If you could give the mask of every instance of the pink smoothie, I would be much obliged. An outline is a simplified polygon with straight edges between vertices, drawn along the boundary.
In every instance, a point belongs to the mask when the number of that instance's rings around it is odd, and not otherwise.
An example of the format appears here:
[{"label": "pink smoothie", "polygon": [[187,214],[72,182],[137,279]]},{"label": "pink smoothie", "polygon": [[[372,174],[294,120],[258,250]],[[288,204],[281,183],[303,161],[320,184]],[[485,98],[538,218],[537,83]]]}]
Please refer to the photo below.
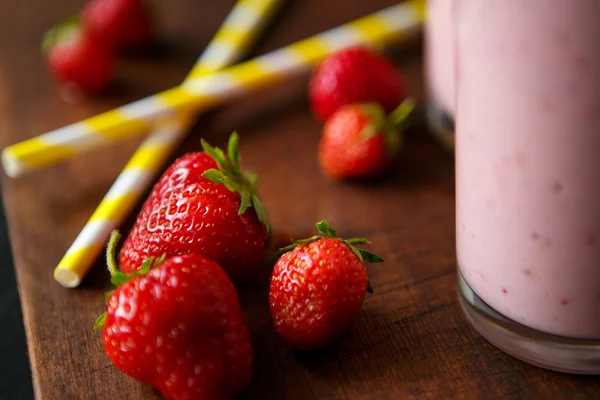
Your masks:
[{"label": "pink smoothie", "polygon": [[452,16],[452,0],[427,0],[427,17],[425,27],[425,47],[426,67],[425,71],[430,101],[442,109],[450,116],[454,116],[455,90],[454,47]]},{"label": "pink smoothie", "polygon": [[600,0],[455,0],[457,29],[458,99],[456,146],[457,254],[461,272],[472,290],[498,312],[524,325],[549,333],[570,337],[600,339],[600,44]]}]

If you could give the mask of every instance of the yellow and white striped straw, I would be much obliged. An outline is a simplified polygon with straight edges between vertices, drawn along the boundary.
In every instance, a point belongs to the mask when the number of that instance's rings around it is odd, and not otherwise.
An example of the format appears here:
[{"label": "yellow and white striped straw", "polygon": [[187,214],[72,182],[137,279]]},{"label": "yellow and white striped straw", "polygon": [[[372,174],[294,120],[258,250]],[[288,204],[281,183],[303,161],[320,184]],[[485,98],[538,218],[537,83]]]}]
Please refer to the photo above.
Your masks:
[{"label": "yellow and white striped straw", "polygon": [[180,86],[140,100],[130,104],[8,147],[2,153],[2,162],[7,175],[16,177],[28,171],[50,165],[68,159],[91,149],[143,134],[149,130],[153,121],[177,111],[194,111],[199,108],[216,105],[246,92],[265,87],[300,72],[305,71],[331,53],[347,46],[359,44],[377,46],[389,44],[422,27],[425,15],[425,0],[409,0],[349,23],[275,51],[207,76],[201,76],[190,80]]},{"label": "yellow and white striped straw", "polygon": [[[78,286],[101,252],[112,230],[119,226],[139,201],[141,196],[151,184],[168,158],[184,137],[193,119],[191,115],[181,113],[160,122],[158,128],[145,139],[129,161],[54,271],[54,277],[61,285],[70,288]],[[239,0],[227,17],[184,81],[212,73],[238,61],[252,44],[267,22],[275,13],[284,0]]]}]

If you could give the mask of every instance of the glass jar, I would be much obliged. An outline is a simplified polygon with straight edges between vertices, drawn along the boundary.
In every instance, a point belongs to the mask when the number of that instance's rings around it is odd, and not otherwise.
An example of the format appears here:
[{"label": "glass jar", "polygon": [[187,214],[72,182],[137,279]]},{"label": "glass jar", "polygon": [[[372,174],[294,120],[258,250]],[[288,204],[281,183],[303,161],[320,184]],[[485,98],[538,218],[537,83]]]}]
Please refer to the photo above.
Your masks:
[{"label": "glass jar", "polygon": [[452,15],[452,0],[427,0],[427,16],[425,24],[425,38],[424,42],[425,60],[425,78],[427,89],[427,104],[426,109],[429,128],[435,137],[445,146],[450,149],[454,149],[454,114],[455,92],[454,47]]},{"label": "glass jar", "polygon": [[454,0],[457,54],[456,196],[457,248],[460,302],[469,320],[482,335],[495,345],[516,357],[546,368],[573,373],[600,373],[600,48],[597,41],[600,36],[600,0]]}]

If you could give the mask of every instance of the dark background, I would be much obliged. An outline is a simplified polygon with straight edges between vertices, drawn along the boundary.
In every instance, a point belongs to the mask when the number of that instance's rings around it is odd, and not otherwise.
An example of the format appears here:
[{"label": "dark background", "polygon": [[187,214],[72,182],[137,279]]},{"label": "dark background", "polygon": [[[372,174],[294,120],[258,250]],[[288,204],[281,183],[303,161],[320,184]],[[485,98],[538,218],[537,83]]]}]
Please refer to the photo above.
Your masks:
[{"label": "dark background", "polygon": [[24,331],[21,308],[15,278],[14,269],[5,218],[4,206],[0,205],[0,212],[0,400],[18,400],[33,399],[33,392]]}]

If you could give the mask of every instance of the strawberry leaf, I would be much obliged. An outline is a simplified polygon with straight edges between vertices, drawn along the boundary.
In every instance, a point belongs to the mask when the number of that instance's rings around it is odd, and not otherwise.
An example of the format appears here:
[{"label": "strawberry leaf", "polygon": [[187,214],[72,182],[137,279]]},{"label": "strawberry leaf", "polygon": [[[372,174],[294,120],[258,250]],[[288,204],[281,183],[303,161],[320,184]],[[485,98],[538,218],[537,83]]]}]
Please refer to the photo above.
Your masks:
[{"label": "strawberry leaf", "polygon": [[222,172],[218,170],[214,169],[209,169],[202,173],[202,176],[215,183],[223,183],[224,176]]},{"label": "strawberry leaf", "polygon": [[256,187],[258,180],[258,175],[250,171],[245,171],[244,174],[245,177],[252,187]]},{"label": "strawberry leaf", "polygon": [[382,258],[374,254],[362,249],[360,249],[354,246],[355,242],[357,244],[362,242],[363,239],[348,239],[343,241],[353,252],[361,261],[365,261],[371,263],[379,263],[384,262]]},{"label": "strawberry leaf", "polygon": [[[221,170],[225,170],[226,171],[230,168],[229,161],[226,157],[224,152],[219,148],[215,147],[214,150],[215,151],[217,155],[217,159],[219,160],[218,164],[220,168]],[[219,164],[223,163],[220,166]]]},{"label": "strawberry leaf", "polygon": [[380,263],[384,261],[382,258],[374,254],[362,249],[358,249],[362,259],[370,263]]},{"label": "strawberry leaf", "polygon": [[154,257],[149,257],[149,258],[145,260],[139,270],[140,274],[145,274],[149,271],[152,266],[154,261]]},{"label": "strawberry leaf", "polygon": [[128,275],[122,272],[118,271],[118,272],[111,276],[111,282],[113,285],[118,287],[122,284],[126,283],[129,279]]},{"label": "strawberry leaf", "polygon": [[168,254],[164,253],[154,262],[153,267],[156,267],[164,262]]},{"label": "strawberry leaf", "polygon": [[107,312],[103,312],[95,321],[94,325],[94,329],[97,329],[103,327],[106,321],[107,317]]},{"label": "strawberry leaf", "polygon": [[[380,257],[374,254],[358,248],[349,242],[357,240],[355,239],[350,239],[348,240],[344,240],[344,242],[351,250],[362,262],[366,261],[372,263],[376,263],[384,261]],[[371,294],[374,292],[369,278],[367,278],[367,284],[366,291]],[[358,239],[361,240],[363,239]]]},{"label": "strawberry leaf", "polygon": [[299,245],[311,243],[312,242],[321,239],[321,236],[316,236],[316,235],[309,238],[297,240],[292,240],[292,244],[285,247],[278,249],[283,253],[292,250]]},{"label": "strawberry leaf", "polygon": [[230,191],[238,193],[242,191],[242,188],[234,181],[220,171],[215,169],[210,169],[202,173],[202,176],[208,179],[214,183],[222,184],[227,187]]},{"label": "strawberry leaf", "polygon": [[250,171],[242,171],[240,166],[239,145],[239,137],[237,132],[233,132],[229,139],[227,151],[227,156],[219,149],[212,146],[202,139],[201,143],[204,150],[217,164],[218,170],[207,170],[201,175],[215,183],[222,184],[230,191],[239,194],[240,198],[240,206],[238,210],[239,215],[245,213],[248,209],[253,208],[259,220],[265,227],[269,235],[271,230],[266,209],[257,192],[258,178],[256,174]]},{"label": "strawberry leaf", "polygon": [[366,291],[371,294],[373,294],[374,293],[371,283],[369,279],[367,279],[367,284]]},{"label": "strawberry leaf", "polygon": [[346,243],[354,245],[355,244],[369,244],[371,243],[368,239],[364,238],[351,238],[353,239],[349,239],[345,240]]},{"label": "strawberry leaf", "polygon": [[252,198],[250,194],[248,193],[243,193],[241,196],[241,200],[240,207],[238,211],[238,215],[242,215],[248,208],[252,206]]},{"label": "strawberry leaf", "polygon": [[242,194],[247,192],[235,181],[230,178],[226,176],[222,179],[222,184],[227,187],[228,190],[235,193],[240,193]]},{"label": "strawberry leaf", "polygon": [[316,226],[318,230],[324,237],[329,238],[334,238],[337,236],[337,232],[329,227],[328,222],[324,220],[322,220],[316,224]]},{"label": "strawberry leaf", "polygon": [[321,236],[318,236],[316,235],[305,239],[295,240],[292,242],[298,245],[310,243],[319,239],[321,239]]},{"label": "strawberry leaf", "polygon": [[207,142],[203,139],[201,139],[201,144],[204,151],[215,161],[217,165],[219,170],[226,176],[231,174],[229,163],[225,156],[225,155],[221,149],[212,146]]},{"label": "strawberry leaf", "polygon": [[268,215],[267,210],[259,196],[258,196],[254,194],[252,197],[252,203],[254,207],[255,211],[260,222],[262,222],[267,228],[267,232],[270,232],[270,226],[268,220]]},{"label": "strawberry leaf", "polygon": [[228,148],[228,156],[231,163],[234,171],[240,171],[239,152],[239,137],[237,132],[233,132],[229,139]]},{"label": "strawberry leaf", "polygon": [[345,241],[346,244],[357,257],[362,261],[363,261],[363,258],[361,253],[360,250],[353,245],[348,243],[349,242]]}]

